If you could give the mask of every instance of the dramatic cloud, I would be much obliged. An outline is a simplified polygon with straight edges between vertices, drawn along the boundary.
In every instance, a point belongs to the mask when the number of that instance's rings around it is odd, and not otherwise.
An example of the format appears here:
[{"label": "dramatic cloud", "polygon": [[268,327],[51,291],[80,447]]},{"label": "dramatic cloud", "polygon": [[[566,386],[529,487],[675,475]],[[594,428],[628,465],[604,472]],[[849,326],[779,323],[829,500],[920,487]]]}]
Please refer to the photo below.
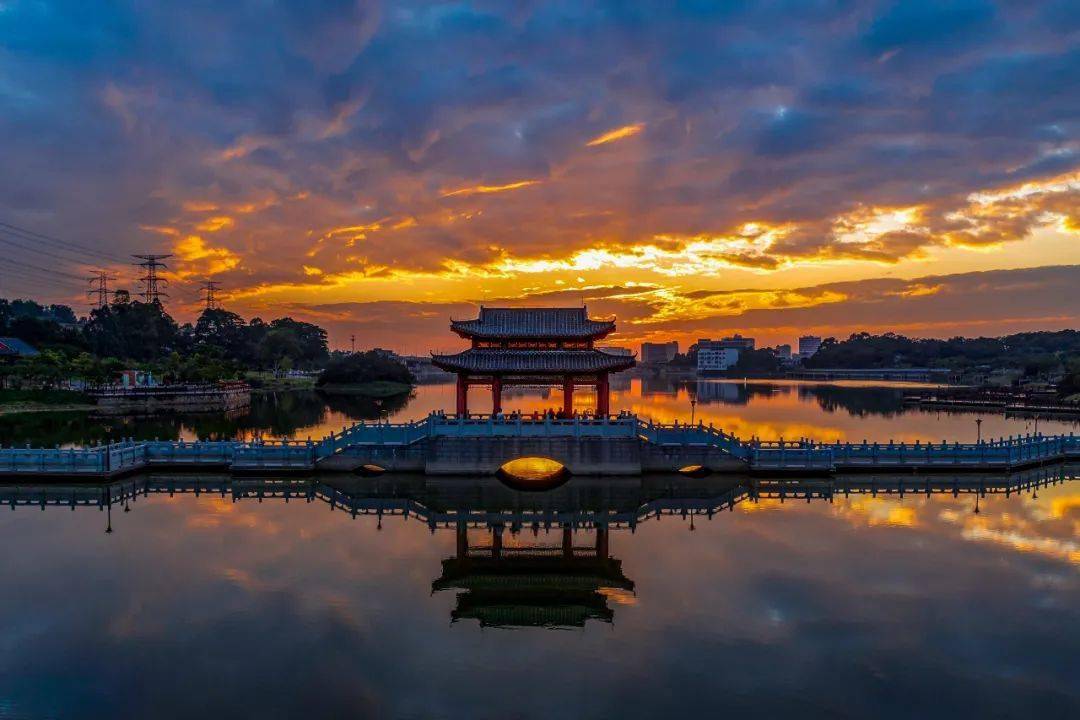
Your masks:
[{"label": "dramatic cloud", "polygon": [[1020,270],[1009,270],[922,277],[909,280],[877,279],[834,283],[793,289],[744,288],[726,291],[690,290],[653,285],[594,286],[527,292],[522,296],[481,299],[457,303],[381,301],[289,306],[288,312],[317,321],[342,337],[353,331],[375,346],[393,344],[415,353],[458,348],[461,341],[448,331],[450,318],[475,317],[479,305],[548,306],[587,304],[592,315],[618,318],[618,330],[610,342],[635,347],[643,340],[676,338],[685,346],[701,337],[716,337],[737,332],[758,338],[760,344],[793,343],[798,335],[812,333],[842,337],[864,330],[892,331],[917,337],[979,336],[1080,326],[1080,293],[1075,292],[1080,266],[1054,266]]},{"label": "dramatic cloud", "polygon": [[[631,282],[656,287],[637,303],[670,315],[689,291],[812,287],[888,273],[909,278],[935,273],[1080,262],[1080,51],[1068,2],[1030,4],[977,0],[717,3],[613,2],[264,2],[157,4],[10,0],[0,3],[0,136],[6,139],[0,174],[0,221],[102,249],[30,280],[0,272],[5,294],[36,292],[75,302],[83,293],[74,280],[96,265],[120,272],[129,252],[173,252],[174,312],[190,317],[197,280],[215,274],[240,310],[376,301],[447,304],[560,290],[560,285],[613,286]],[[5,242],[13,260],[34,263],[33,252]]]}]

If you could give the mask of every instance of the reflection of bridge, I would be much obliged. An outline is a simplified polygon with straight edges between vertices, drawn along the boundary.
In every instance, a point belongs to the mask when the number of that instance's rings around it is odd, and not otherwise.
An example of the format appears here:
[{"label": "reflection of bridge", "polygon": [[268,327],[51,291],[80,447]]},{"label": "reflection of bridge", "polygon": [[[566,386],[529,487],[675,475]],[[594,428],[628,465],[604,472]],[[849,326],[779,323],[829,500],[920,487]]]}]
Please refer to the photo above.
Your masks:
[{"label": "reflection of bridge", "polygon": [[[381,478],[339,478],[328,483],[312,477],[238,478],[225,475],[153,475],[96,485],[50,483],[0,487],[0,503],[11,507],[97,509],[103,513],[107,532],[113,532],[112,508],[134,509],[158,495],[192,494],[242,501],[324,502],[330,510],[381,524],[386,517],[417,520],[433,532],[455,532],[455,554],[441,562],[441,574],[432,583],[432,590],[456,592],[452,621],[475,619],[483,626],[582,627],[588,620],[613,621],[615,610],[609,601],[630,602],[636,584],[623,573],[622,562],[610,555],[611,534],[665,516],[709,519],[742,503],[762,500],[831,502],[836,495],[974,494],[978,495],[1027,493],[1076,478],[1078,467],[1046,466],[1012,474],[986,475],[962,474],[915,477],[911,475],[863,475],[830,479],[747,478],[742,481],[720,478],[693,480],[680,475],[599,481],[578,478],[558,489],[544,493],[517,493],[488,478],[456,479],[404,476]],[[579,532],[587,532],[588,543],[579,542]],[[554,530],[555,543],[542,542]]]},{"label": "reflection of bridge", "polygon": [[166,441],[127,442],[86,448],[55,449],[9,448],[0,450],[0,475],[36,475],[106,477],[154,468],[226,468],[236,472],[354,470],[370,463],[391,471],[452,475],[492,474],[507,461],[526,456],[542,456],[560,461],[575,475],[628,475],[674,471],[693,464],[712,471],[772,473],[796,472],[897,471],[1007,470],[1080,458],[1080,437],[1031,435],[971,443],[821,443],[810,440],[778,441],[743,440],[707,425],[656,424],[630,415],[569,420],[516,416],[457,417],[433,414],[422,420],[402,423],[358,423],[320,441],[234,441],[202,442]]},{"label": "reflection of bridge", "polygon": [[418,476],[348,477],[326,480],[321,477],[238,478],[227,475],[185,474],[153,474],[96,485],[55,483],[0,485],[0,506],[25,507],[111,508],[160,495],[190,494],[257,502],[276,500],[325,503],[330,510],[360,516],[413,518],[432,529],[478,528],[508,530],[513,534],[526,530],[629,528],[661,516],[712,516],[739,504],[764,498],[829,501],[839,495],[1016,494],[1078,478],[1079,467],[1073,465],[1047,465],[1014,473],[984,474],[961,473],[918,476],[907,474],[863,474],[825,478],[748,477],[739,479],[719,477],[695,479],[674,475],[602,480],[575,479],[563,487],[543,493],[519,493],[490,478],[455,479]]}]

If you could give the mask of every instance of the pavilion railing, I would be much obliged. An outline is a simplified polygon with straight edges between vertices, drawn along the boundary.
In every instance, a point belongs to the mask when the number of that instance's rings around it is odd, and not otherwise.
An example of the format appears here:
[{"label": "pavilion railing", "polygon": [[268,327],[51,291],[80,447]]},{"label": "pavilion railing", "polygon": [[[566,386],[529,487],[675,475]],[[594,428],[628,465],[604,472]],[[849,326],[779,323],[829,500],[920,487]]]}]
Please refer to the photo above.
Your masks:
[{"label": "pavilion railing", "polygon": [[653,444],[715,447],[747,462],[751,468],[800,470],[917,467],[1005,468],[1040,462],[1080,458],[1080,436],[1032,434],[971,443],[818,442],[807,439],[764,441],[756,439],[744,440],[713,426],[655,422],[627,414],[566,419],[520,415],[460,417],[435,413],[425,418],[403,423],[359,422],[318,441],[307,440],[197,441],[142,441],[130,440],[77,448],[0,448],[0,474],[110,474],[157,466],[225,466],[241,469],[313,469],[318,461],[355,444],[406,445],[432,437],[540,437],[641,438]]}]

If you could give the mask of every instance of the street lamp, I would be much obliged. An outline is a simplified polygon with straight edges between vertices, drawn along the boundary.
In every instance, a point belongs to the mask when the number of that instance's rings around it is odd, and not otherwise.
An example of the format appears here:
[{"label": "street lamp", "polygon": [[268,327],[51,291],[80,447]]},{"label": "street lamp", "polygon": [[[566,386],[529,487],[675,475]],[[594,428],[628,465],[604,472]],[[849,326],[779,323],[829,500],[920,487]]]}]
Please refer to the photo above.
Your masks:
[{"label": "street lamp", "polygon": [[981,417],[976,419],[977,429],[977,444],[981,444],[981,425],[983,421]]},{"label": "street lamp", "polygon": [[695,413],[696,406],[697,402],[695,397],[690,399],[691,411],[691,425],[694,425]]}]

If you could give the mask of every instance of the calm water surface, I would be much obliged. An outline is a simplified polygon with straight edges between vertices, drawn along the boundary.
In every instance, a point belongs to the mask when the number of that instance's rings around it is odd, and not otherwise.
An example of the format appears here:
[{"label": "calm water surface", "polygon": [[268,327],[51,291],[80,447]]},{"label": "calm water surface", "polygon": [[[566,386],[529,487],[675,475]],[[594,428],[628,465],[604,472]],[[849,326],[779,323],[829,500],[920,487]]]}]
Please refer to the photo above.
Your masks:
[{"label": "calm water surface", "polygon": [[[629,410],[643,417],[665,422],[700,420],[741,436],[768,439],[808,437],[826,441],[842,440],[975,441],[977,433],[976,419],[982,419],[982,436],[986,438],[1034,432],[1036,419],[966,411],[927,410],[904,405],[903,396],[928,386],[899,383],[772,381],[703,381],[679,384],[663,379],[614,378],[612,410]],[[385,400],[323,395],[312,391],[255,395],[250,410],[228,416],[216,415],[164,416],[150,418],[102,417],[86,413],[46,413],[0,417],[0,443],[5,445],[29,443],[36,445],[74,444],[126,437],[205,439],[263,436],[318,439],[355,421],[384,418],[399,421],[422,418],[432,411],[454,408],[454,385],[448,383],[418,386],[411,395]],[[561,390],[513,389],[505,393],[504,410],[529,413],[562,406]],[[1039,418],[1038,431],[1046,433],[1080,432],[1080,418]],[[490,412],[490,394],[477,387],[470,392],[470,408],[475,412]],[[593,409],[596,398],[583,390],[575,394],[575,407],[582,411]]]},{"label": "calm water surface", "polygon": [[[1080,488],[1075,467],[1046,467],[1011,476],[860,477],[751,484],[748,479],[659,477],[602,481],[580,478],[547,493],[517,493],[484,478],[344,477],[242,479],[204,475],[152,475],[103,486],[0,486],[0,718],[372,717],[395,718],[898,717],[1079,717],[1080,693],[1074,670],[1080,646]],[[750,437],[974,439],[976,417],[984,417],[983,436],[1031,431],[1032,419],[905,409],[902,387],[722,382],[658,388],[636,380],[616,391],[614,405],[662,420],[689,419],[691,393],[697,398],[696,417]],[[415,418],[452,403],[452,386],[422,386],[410,399],[382,404],[296,392],[262,397],[244,416],[106,420],[76,413],[0,418],[3,442],[68,443],[119,436],[321,435],[355,418]],[[559,393],[511,395],[506,408],[528,411],[560,405]],[[1079,430],[1073,423],[1043,420],[1040,431]],[[574,525],[567,558],[560,522]],[[458,517],[469,517],[468,534],[456,531]]]},{"label": "calm water surface", "polygon": [[[1014,477],[982,479],[990,491],[1012,482],[1010,495],[951,494],[949,477],[928,497],[916,478],[903,497],[885,492],[899,479],[880,478],[877,494],[852,495],[806,501],[799,494],[823,481],[790,482],[783,493],[759,485],[757,499],[730,479],[574,480],[543,495],[514,493],[491,480],[422,478],[246,480],[184,475],[137,478],[111,486],[112,509],[40,505],[41,488],[2,488],[4,503],[32,501],[0,514],[5,579],[0,588],[0,717],[119,718],[174,717],[584,718],[705,717],[1078,717],[1080,705],[1074,662],[1080,649],[1080,495],[1073,468],[1045,468]],[[573,557],[564,559],[557,518],[583,526],[572,533]],[[472,513],[464,552],[451,516]],[[491,526],[504,526],[500,557],[493,558]],[[610,523],[605,544],[588,528],[599,518]],[[101,493],[86,488],[51,491],[63,503],[66,492]],[[148,494],[120,499],[130,489]]]}]

